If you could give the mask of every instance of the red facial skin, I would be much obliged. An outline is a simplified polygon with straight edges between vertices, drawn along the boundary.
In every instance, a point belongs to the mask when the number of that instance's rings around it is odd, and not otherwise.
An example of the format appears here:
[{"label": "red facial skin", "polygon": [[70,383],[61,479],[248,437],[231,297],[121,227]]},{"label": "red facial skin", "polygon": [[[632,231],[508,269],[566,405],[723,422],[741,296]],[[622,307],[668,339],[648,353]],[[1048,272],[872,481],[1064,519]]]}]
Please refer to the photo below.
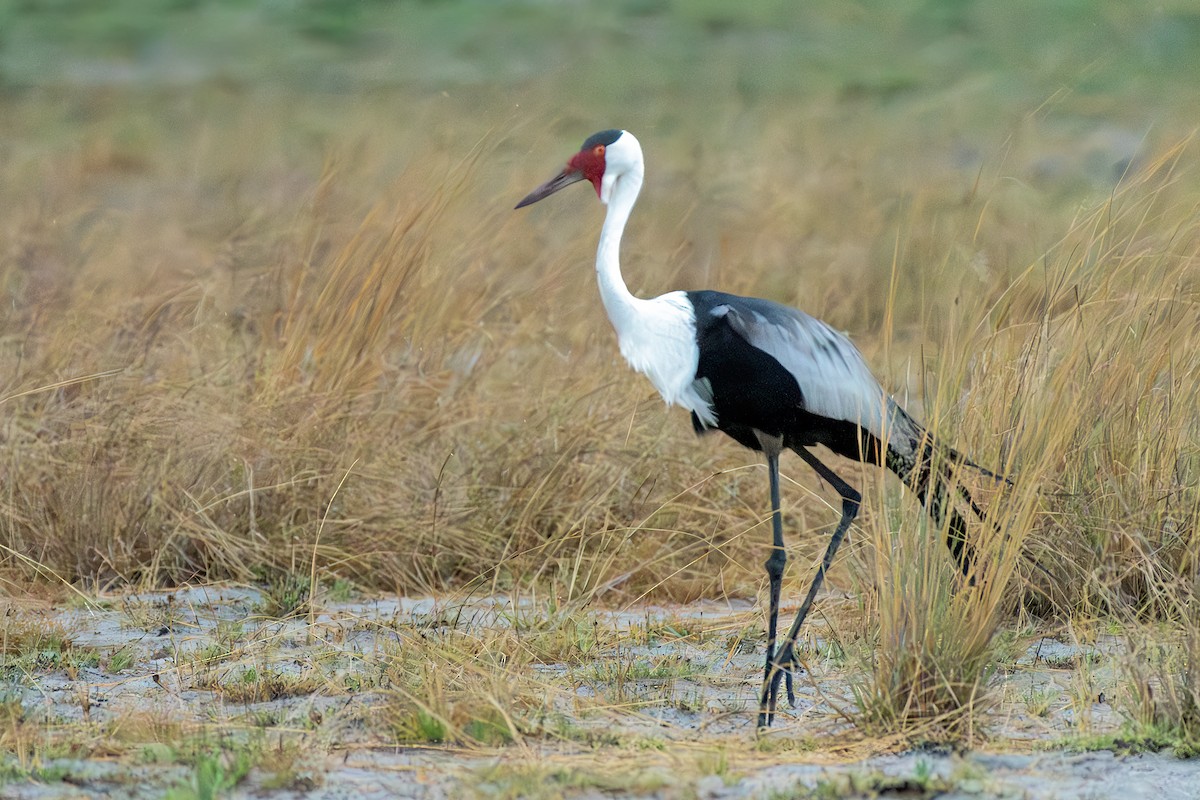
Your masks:
[{"label": "red facial skin", "polygon": [[584,177],[591,181],[599,197],[601,193],[601,183],[605,169],[605,145],[598,145],[590,150],[583,150],[574,155],[568,162],[568,168],[582,173]]}]

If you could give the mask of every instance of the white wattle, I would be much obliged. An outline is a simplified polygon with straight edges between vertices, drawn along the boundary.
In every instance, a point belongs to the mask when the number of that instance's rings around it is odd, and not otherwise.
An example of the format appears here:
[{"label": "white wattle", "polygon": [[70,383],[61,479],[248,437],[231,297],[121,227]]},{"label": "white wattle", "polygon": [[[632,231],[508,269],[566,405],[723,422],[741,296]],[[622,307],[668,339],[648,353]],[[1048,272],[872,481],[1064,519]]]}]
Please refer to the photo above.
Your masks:
[{"label": "white wattle", "polygon": [[716,421],[709,402],[698,394],[694,385],[699,358],[694,311],[684,292],[672,292],[650,299],[637,298],[630,293],[620,272],[619,249],[622,234],[641,188],[644,172],[640,146],[631,133],[625,132],[606,150],[607,169],[601,185],[601,198],[608,206],[597,252],[596,267],[601,299],[618,337],[620,352],[633,369],[647,376],[667,404],[679,405],[696,413],[706,424],[715,426]]}]

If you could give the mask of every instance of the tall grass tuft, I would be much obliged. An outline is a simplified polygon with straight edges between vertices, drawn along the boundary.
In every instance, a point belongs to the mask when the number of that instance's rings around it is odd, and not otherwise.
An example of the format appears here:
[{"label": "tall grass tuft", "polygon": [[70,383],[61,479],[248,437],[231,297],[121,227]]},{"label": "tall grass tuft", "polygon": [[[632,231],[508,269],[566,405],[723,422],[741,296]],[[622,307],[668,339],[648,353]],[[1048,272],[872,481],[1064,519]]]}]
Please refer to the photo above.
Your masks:
[{"label": "tall grass tuft", "polygon": [[[226,578],[249,581],[265,573],[334,572],[389,590],[432,591],[474,580],[491,589],[554,579],[569,597],[605,588],[689,598],[718,591],[745,546],[743,508],[722,498],[747,477],[738,473],[710,487],[717,454],[690,457],[661,422],[666,412],[643,387],[629,391],[601,316],[592,313],[588,248],[582,242],[561,258],[531,265],[530,235],[512,236],[509,198],[481,194],[487,149],[455,158],[435,151],[402,174],[365,213],[352,193],[364,163],[332,160],[306,191],[271,213],[292,222],[200,244],[216,249],[210,269],[141,275],[142,262],[117,247],[150,217],[185,216],[189,197],[169,195],[113,224],[105,246],[73,253],[81,268],[49,272],[40,262],[7,259],[0,267],[19,313],[5,319],[5,346],[18,357],[5,362],[0,404],[4,454],[0,466],[0,537],[6,565],[27,576],[86,582],[158,585]],[[64,169],[63,216],[88,192],[86,168]],[[141,236],[152,260],[177,258],[171,236]]]},{"label": "tall grass tuft", "polygon": [[1107,202],[1081,216],[1039,267],[1045,277],[1036,325],[1024,326],[1028,336],[1018,362],[1024,370],[1009,418],[1014,429],[1027,425],[1032,416],[1049,416],[1064,433],[1044,486],[1046,510],[1033,537],[1039,557],[1061,577],[1056,587],[1071,610],[1090,612],[1131,608],[1155,616],[1170,615],[1179,586],[1190,586],[1198,573],[1196,554],[1200,545],[1200,406],[1200,332],[1195,324],[1200,303],[1200,232],[1195,205],[1180,194],[1182,146],[1169,151],[1127,180]]},{"label": "tall grass tuft", "polygon": [[[949,311],[934,380],[927,388],[926,417],[934,430],[970,429],[957,437],[968,453],[1014,477],[1014,488],[994,494],[988,509],[999,530],[976,526],[980,562],[974,587],[956,580],[941,544],[945,533],[914,522],[921,511],[908,502],[900,519],[872,526],[874,603],[878,616],[877,647],[857,692],[863,726],[921,736],[967,737],[976,732],[994,658],[990,643],[998,625],[1019,605],[1042,615],[1093,615],[1117,610],[1174,619],[1179,588],[1196,580],[1200,509],[1200,414],[1200,332],[1195,323],[1200,305],[1200,231],[1194,206],[1177,199],[1179,147],[1130,177],[1103,204],[1081,213],[1062,240],[995,297],[983,296]],[[972,441],[969,432],[995,432],[992,441]]]}]

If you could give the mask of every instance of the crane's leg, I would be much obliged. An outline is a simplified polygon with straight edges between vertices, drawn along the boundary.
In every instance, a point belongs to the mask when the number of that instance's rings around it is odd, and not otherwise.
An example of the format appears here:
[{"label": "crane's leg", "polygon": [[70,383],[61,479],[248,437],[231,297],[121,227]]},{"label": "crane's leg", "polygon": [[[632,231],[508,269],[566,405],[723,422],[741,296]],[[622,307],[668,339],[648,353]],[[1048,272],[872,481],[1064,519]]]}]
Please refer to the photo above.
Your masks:
[{"label": "crane's leg", "polygon": [[[838,492],[842,500],[842,517],[832,536],[814,579],[785,639],[774,654],[774,658],[768,667],[762,710],[759,717],[759,727],[770,724],[776,703],[780,679],[785,674],[790,676],[795,664],[794,647],[801,627],[806,618],[839,546],[859,510],[861,495],[820,461],[810,452],[802,448],[795,448],[795,452]],[[794,695],[789,681],[788,689],[789,701],[794,705]]]},{"label": "crane's leg", "polygon": [[[764,678],[758,725],[764,727],[770,724],[774,709],[773,703],[768,712],[767,703],[772,677],[772,666],[775,659],[775,649],[782,579],[787,559],[783,538],[779,480],[779,449],[767,449],[767,456],[770,484],[773,538],[771,553],[765,564],[769,580],[769,600],[768,633],[764,671]],[[791,687],[792,675],[788,672],[788,686]]]}]

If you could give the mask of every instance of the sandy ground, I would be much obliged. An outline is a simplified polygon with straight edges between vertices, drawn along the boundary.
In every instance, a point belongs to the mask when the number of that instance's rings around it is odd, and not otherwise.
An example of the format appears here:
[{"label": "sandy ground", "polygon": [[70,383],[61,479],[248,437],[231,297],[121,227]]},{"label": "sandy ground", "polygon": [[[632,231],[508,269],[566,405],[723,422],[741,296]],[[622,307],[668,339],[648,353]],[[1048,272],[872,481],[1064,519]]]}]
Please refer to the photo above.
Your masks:
[{"label": "sandy ground", "polygon": [[[29,755],[0,781],[0,797],[45,800],[49,798],[154,797],[195,784],[195,766],[146,746],[105,748],[106,739],[128,741],[129,720],[179,722],[238,734],[258,726],[269,741],[299,742],[301,757],[282,782],[255,768],[224,797],[386,798],[517,797],[529,792],[557,793],[491,779],[496,769],[572,765],[613,778],[626,771],[643,777],[620,789],[620,781],[562,788],[561,794],[584,797],[740,798],[839,797],[1200,798],[1200,763],[1162,754],[1123,755],[1062,749],[1069,734],[1114,732],[1122,720],[1109,702],[1116,687],[1115,638],[1081,646],[1036,636],[994,681],[995,704],[981,746],[968,752],[924,751],[856,756],[811,748],[756,747],[753,728],[761,636],[738,643],[739,634],[762,624],[751,602],[586,612],[594,625],[617,629],[700,627],[722,635],[669,637],[624,645],[617,658],[688,664],[688,669],[665,687],[656,677],[637,677],[639,697],[662,697],[622,713],[580,714],[577,725],[623,741],[653,742],[659,751],[644,758],[628,747],[530,737],[503,747],[398,746],[382,742],[368,723],[387,698],[379,686],[354,691],[353,670],[404,646],[406,633],[452,627],[468,630],[502,627],[538,609],[516,607],[505,597],[450,603],[427,598],[325,603],[319,615],[280,620],[262,616],[263,592],[239,587],[212,587],[111,599],[100,608],[59,608],[31,603],[10,606],[7,617],[66,630],[74,653],[98,653],[71,668],[6,652],[6,696],[19,698],[26,730],[38,725],[46,736],[87,741],[87,757]],[[854,699],[843,668],[831,659],[797,680],[797,707],[784,710],[768,738],[782,743],[846,729],[836,710]],[[303,692],[271,699],[237,701],[220,688],[251,670],[289,680],[320,674]],[[197,659],[232,630],[241,644],[211,667],[196,669]],[[603,690],[602,681],[574,681],[576,695],[585,700]],[[7,748],[10,767],[21,762],[20,739],[14,733]],[[548,662],[539,666],[551,682],[569,667]]]}]

